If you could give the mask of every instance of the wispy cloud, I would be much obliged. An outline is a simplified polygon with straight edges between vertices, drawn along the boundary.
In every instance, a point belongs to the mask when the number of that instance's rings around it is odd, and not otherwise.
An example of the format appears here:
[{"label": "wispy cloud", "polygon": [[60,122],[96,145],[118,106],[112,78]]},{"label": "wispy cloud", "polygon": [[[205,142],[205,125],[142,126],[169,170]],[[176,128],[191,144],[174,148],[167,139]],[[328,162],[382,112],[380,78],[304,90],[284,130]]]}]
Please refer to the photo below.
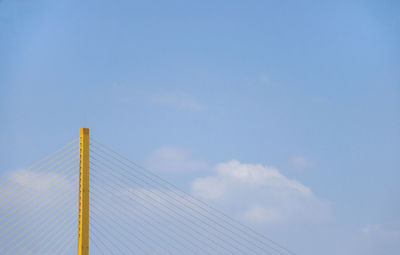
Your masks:
[{"label": "wispy cloud", "polygon": [[141,91],[133,86],[123,85],[125,84],[114,83],[110,88],[109,92],[116,102],[123,104],[129,104],[141,101],[145,101],[147,103],[154,104],[162,106],[167,106],[179,109],[191,111],[195,112],[199,112],[207,110],[207,107],[197,99],[191,95],[183,91],[168,91],[155,93],[145,89]]},{"label": "wispy cloud", "polygon": [[300,169],[304,169],[309,167],[312,166],[312,162],[307,158],[305,156],[297,155],[296,155],[291,158],[290,162],[293,167]]},{"label": "wispy cloud", "polygon": [[209,164],[203,160],[195,159],[191,156],[190,152],[184,149],[172,146],[165,146],[160,148],[153,152],[147,160],[147,166],[152,169],[159,171],[174,172],[190,172],[207,169]]},{"label": "wispy cloud", "polygon": [[361,229],[361,234],[362,232],[363,236],[371,239],[377,239],[375,238],[383,239],[387,241],[396,241],[398,244],[400,241],[400,231],[399,229],[395,229],[385,226],[381,224],[368,224]]}]

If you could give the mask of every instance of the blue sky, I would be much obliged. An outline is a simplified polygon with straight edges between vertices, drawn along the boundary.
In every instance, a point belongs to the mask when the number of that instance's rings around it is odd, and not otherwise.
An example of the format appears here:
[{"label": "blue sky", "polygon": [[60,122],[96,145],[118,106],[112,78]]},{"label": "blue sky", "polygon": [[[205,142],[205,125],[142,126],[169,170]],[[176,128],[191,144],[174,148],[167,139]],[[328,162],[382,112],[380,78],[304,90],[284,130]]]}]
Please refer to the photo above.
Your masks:
[{"label": "blue sky", "polygon": [[[221,198],[201,197],[209,202],[226,209],[228,214],[240,218],[301,254],[318,254],[326,248],[334,254],[399,254],[400,230],[400,156],[400,5],[395,1],[203,1],[196,2],[180,1],[16,1],[2,0],[0,4],[0,171],[6,172],[26,167],[79,135],[78,128],[86,124],[94,137],[135,161],[147,166],[184,189],[200,197],[202,188],[196,194],[196,185],[213,185],[208,180],[230,184]],[[238,187],[221,172],[233,159],[251,169],[259,164],[277,169],[285,179],[294,180],[312,191],[315,208],[325,212],[318,222],[290,215],[278,222],[262,217],[248,219],[245,212],[236,211],[228,204],[244,202],[227,199],[239,190],[250,196],[254,190],[250,184]],[[281,204],[272,204],[270,208],[282,212]],[[259,200],[264,209],[268,206],[261,194]],[[322,245],[317,249],[312,248],[316,239]],[[296,230],[290,229],[296,221]],[[339,246],[344,250],[332,249]]]}]

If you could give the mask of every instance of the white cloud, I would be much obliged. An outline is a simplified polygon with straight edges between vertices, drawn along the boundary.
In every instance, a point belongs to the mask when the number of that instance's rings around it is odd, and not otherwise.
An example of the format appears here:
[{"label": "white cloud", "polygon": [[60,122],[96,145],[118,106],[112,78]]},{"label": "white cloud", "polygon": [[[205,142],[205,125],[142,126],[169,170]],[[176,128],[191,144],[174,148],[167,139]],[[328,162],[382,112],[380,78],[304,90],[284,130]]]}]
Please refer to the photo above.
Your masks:
[{"label": "white cloud", "polygon": [[329,221],[331,217],[330,205],[326,202],[316,197],[312,192],[310,188],[295,180],[290,179],[281,174],[277,169],[272,167],[254,164],[243,164],[236,160],[232,160],[228,162],[217,164],[214,169],[215,174],[211,176],[196,179],[192,184],[192,193],[196,196],[215,203],[226,209],[235,210],[235,214],[239,217],[248,221],[257,222],[268,224],[275,224],[295,222],[322,222]]},{"label": "white cloud", "polygon": [[244,217],[252,221],[263,222],[267,222],[271,223],[280,221],[282,220],[282,216],[279,211],[275,208],[271,208],[267,209],[259,205],[253,205],[249,210],[245,212]]},{"label": "white cloud", "polygon": [[193,159],[188,151],[184,149],[176,147],[170,146],[164,146],[153,152],[151,156],[147,159],[147,166],[151,169],[158,171],[179,172],[188,172],[202,170],[208,168],[208,164],[202,160]]},{"label": "white cloud", "polygon": [[205,178],[200,178],[193,182],[192,185],[192,192],[198,196],[204,199],[209,200],[214,200],[222,198],[225,192],[225,187],[224,182],[216,178],[211,177],[207,177]]}]

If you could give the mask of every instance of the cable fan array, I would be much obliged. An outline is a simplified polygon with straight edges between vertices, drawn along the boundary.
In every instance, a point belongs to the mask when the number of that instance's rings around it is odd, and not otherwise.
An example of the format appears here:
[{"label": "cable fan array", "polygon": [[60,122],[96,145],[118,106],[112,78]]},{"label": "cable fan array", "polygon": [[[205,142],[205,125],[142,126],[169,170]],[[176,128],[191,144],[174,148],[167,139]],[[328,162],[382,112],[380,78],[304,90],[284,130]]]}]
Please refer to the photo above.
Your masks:
[{"label": "cable fan array", "polygon": [[[207,204],[195,198],[148,170],[139,166],[91,137],[90,142],[90,171],[89,254],[157,254],[161,255],[168,254],[174,255],[187,254],[252,254],[256,255],[267,254],[294,255],[288,249],[226,215]],[[29,168],[17,172],[0,185],[0,254],[77,254],[77,240],[79,185],[79,143],[76,139]]]},{"label": "cable fan array", "polygon": [[90,146],[90,235],[95,251],[104,254],[261,254],[278,254],[282,255],[295,254],[283,246],[260,234],[207,204],[193,197],[145,168],[141,167],[94,139],[90,139]]},{"label": "cable fan array", "polygon": [[19,171],[0,184],[0,254],[74,254],[70,252],[76,251],[77,232],[76,234],[78,195],[77,197],[78,181],[77,172],[79,160],[77,139],[28,168]]}]

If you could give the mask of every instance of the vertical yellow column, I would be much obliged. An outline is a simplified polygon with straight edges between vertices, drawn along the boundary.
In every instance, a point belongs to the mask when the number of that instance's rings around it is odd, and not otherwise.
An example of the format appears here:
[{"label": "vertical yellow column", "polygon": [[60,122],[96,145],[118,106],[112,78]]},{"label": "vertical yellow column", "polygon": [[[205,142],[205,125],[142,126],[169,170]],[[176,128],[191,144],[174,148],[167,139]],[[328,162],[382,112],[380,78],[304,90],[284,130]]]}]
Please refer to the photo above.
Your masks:
[{"label": "vertical yellow column", "polygon": [[89,128],[80,128],[80,154],[79,177],[79,208],[78,231],[78,255],[89,255]]}]

